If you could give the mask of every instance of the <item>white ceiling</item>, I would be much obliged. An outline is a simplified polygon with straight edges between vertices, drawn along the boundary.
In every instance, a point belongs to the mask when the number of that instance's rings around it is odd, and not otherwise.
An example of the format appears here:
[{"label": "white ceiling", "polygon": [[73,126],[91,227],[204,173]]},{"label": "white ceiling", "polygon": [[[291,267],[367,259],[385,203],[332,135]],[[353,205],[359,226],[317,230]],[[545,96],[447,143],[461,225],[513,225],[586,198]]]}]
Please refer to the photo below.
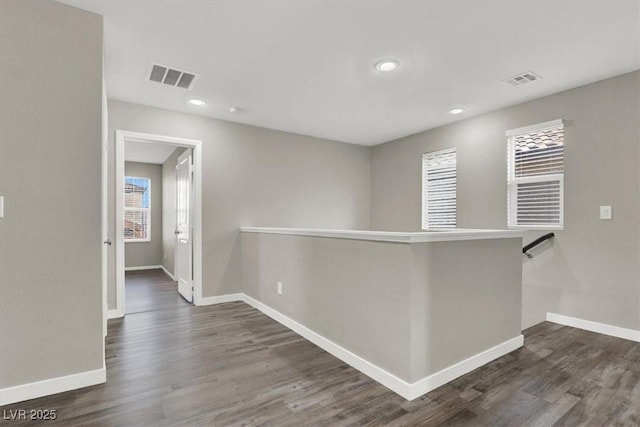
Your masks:
[{"label": "white ceiling", "polygon": [[177,149],[175,145],[171,145],[159,143],[146,143],[131,141],[125,141],[125,161],[159,164],[163,164],[172,153]]},{"label": "white ceiling", "polygon": [[[108,96],[114,99],[364,145],[373,145],[485,112],[640,69],[640,1],[318,1],[172,1],[64,0],[64,2],[105,16],[105,65]],[[145,80],[153,62],[200,74],[191,92]],[[501,80],[526,71],[535,71],[543,80],[515,88]],[[397,58],[401,64],[397,71],[383,76],[372,68],[375,61],[387,57]],[[185,104],[188,96],[205,97],[210,104],[199,109]],[[447,113],[453,106],[466,107],[468,112],[456,117]],[[240,106],[245,112],[236,115],[229,113],[229,106]]]}]

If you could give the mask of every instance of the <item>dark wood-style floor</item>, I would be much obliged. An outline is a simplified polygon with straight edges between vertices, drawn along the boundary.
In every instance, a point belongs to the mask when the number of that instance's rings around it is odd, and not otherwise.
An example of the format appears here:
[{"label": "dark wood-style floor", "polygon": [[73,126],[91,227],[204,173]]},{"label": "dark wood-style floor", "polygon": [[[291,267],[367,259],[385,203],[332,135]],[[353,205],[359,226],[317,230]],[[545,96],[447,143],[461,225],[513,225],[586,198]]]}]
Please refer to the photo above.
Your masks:
[{"label": "dark wood-style floor", "polygon": [[[525,331],[525,346],[410,403],[244,303],[230,303],[195,308],[169,294],[161,296],[172,283],[157,272],[128,274],[127,279],[149,287],[138,294],[150,296],[150,301],[130,302],[145,309],[110,322],[107,343],[107,384],[100,385],[7,406],[2,410],[47,408],[57,410],[58,418],[49,425],[136,426],[326,426],[365,425],[418,426],[640,426],[640,344],[545,322]],[[151,300],[159,302],[155,309]],[[17,426],[21,422],[6,422]]]},{"label": "dark wood-style floor", "polygon": [[129,271],[125,272],[125,311],[127,315],[149,311],[172,309],[187,308],[191,305],[177,293],[177,283],[160,269],[151,270]]}]

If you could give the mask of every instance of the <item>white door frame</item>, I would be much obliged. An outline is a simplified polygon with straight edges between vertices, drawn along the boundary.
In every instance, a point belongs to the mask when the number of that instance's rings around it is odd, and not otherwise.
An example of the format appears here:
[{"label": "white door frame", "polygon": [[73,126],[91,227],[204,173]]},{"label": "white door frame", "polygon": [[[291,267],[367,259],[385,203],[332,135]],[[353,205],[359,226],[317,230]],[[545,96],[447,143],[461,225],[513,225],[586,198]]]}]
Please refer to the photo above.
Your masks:
[{"label": "white door frame", "polygon": [[[107,337],[108,301],[107,291],[108,281],[108,249],[107,245],[111,245],[109,233],[108,183],[109,179],[108,174],[109,153],[108,132],[108,107],[105,81],[103,77],[102,82],[102,122],[101,139],[102,137],[101,152],[101,186],[102,190],[101,199],[101,231],[102,249],[101,254],[102,264],[101,271],[102,291],[103,313],[103,338]],[[103,354],[104,352],[104,338],[103,341]]]},{"label": "white door frame", "polygon": [[140,143],[160,143],[173,145],[180,147],[192,148],[194,169],[193,214],[193,271],[194,305],[200,305],[202,300],[202,141],[197,140],[120,130],[116,130],[115,142],[115,220],[116,284],[116,317],[123,317],[125,313],[125,300],[124,223],[123,205],[124,201],[124,171],[125,161],[124,157],[125,141],[132,141]]}]

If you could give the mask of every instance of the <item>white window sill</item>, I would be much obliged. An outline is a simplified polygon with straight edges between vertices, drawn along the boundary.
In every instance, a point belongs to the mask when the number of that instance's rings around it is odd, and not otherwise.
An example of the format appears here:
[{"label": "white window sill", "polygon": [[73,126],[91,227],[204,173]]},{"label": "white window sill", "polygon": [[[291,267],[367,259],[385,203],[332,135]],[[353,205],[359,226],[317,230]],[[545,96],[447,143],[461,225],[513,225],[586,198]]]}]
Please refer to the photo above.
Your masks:
[{"label": "white window sill", "polygon": [[549,230],[554,231],[564,230],[564,226],[541,225],[539,226],[527,225],[529,226],[508,226],[507,228],[510,230],[525,230],[523,231],[529,230],[533,231],[540,230]]}]

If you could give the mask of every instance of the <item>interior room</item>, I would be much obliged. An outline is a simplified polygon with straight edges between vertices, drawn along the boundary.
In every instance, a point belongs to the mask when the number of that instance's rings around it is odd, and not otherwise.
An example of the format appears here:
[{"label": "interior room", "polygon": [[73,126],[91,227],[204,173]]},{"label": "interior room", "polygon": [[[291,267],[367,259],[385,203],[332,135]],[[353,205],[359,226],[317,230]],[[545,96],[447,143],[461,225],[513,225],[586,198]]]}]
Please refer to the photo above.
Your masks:
[{"label": "interior room", "polygon": [[[168,305],[175,305],[180,298],[174,289],[177,285],[175,276],[176,216],[176,169],[179,157],[187,148],[168,144],[127,141],[124,148],[124,178],[120,181],[124,182],[123,231],[124,243],[124,267],[116,265],[116,270],[124,269],[125,275],[124,286],[120,289],[125,295],[126,314],[153,310]],[[165,288],[163,292],[158,291],[156,286],[149,285],[148,280],[149,273],[153,273],[153,282]]]},{"label": "interior room", "polygon": [[640,1],[376,1],[215,1],[3,0],[0,5],[0,404],[7,425],[229,425],[640,426]]}]

